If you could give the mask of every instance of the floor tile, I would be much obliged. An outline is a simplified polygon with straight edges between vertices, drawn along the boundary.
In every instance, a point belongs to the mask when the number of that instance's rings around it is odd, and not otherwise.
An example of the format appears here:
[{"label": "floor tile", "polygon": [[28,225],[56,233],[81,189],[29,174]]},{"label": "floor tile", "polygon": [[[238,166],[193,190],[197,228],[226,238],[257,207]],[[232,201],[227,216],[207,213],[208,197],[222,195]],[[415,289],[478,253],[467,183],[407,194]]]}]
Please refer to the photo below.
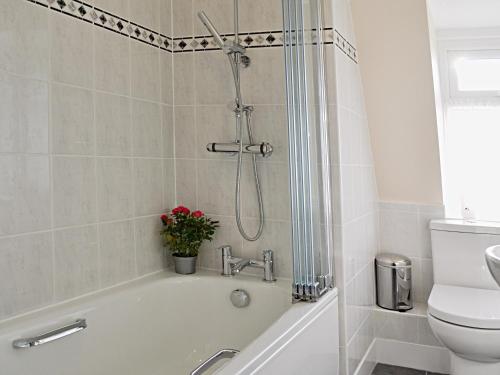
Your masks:
[{"label": "floor tile", "polygon": [[426,375],[425,371],[418,370],[406,368],[394,366],[382,364],[377,364],[372,374],[373,375]]}]

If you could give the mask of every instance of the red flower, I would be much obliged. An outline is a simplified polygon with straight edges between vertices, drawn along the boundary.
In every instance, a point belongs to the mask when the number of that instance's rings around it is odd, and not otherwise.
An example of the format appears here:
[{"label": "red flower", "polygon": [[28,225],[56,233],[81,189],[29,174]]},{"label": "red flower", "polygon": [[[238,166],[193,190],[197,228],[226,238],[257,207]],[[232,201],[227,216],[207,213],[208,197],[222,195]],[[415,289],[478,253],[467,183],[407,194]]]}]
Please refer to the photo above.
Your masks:
[{"label": "red flower", "polygon": [[205,215],[204,214],[202,211],[196,210],[198,211],[194,211],[192,214],[192,216],[196,218],[199,218]]},{"label": "red flower", "polygon": [[164,215],[160,215],[162,216],[160,217],[162,222],[163,222],[163,224],[167,225],[169,221],[170,220],[166,214],[162,214]]},{"label": "red flower", "polygon": [[190,214],[190,210],[187,208],[181,205],[172,210],[172,214],[175,215],[180,213],[185,215],[189,215]]}]

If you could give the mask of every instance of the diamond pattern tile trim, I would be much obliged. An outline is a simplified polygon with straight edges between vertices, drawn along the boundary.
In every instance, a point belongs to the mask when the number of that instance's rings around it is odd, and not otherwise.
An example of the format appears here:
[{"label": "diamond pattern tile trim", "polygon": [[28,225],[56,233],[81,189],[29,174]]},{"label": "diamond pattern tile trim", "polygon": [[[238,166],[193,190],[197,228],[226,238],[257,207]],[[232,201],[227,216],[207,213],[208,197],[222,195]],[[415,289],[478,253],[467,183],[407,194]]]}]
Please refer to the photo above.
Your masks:
[{"label": "diamond pattern tile trim", "polygon": [[[211,36],[206,35],[179,37],[173,38],[137,24],[132,21],[93,6],[79,0],[24,0],[32,3],[43,6],[51,10],[62,13],[133,39],[168,52],[178,53],[210,51],[220,49]],[[284,31],[260,31],[256,32],[241,33],[239,42],[247,48],[261,48],[282,47],[285,40]],[[349,57],[353,62],[357,64],[357,50],[340,32],[331,28],[322,29],[321,42],[326,45],[334,45]],[[318,44],[318,32],[314,30],[309,30],[297,35],[291,34],[293,44],[299,37],[304,44]],[[224,40],[234,39],[234,34],[222,35]]]},{"label": "diamond pattern tile trim", "polygon": [[31,3],[43,6],[51,10],[68,15],[102,28],[139,41],[152,46],[152,47],[159,48],[168,52],[173,52],[171,48],[172,44],[172,38],[137,24],[130,20],[125,19],[119,16],[93,6],[79,0],[24,0]]}]

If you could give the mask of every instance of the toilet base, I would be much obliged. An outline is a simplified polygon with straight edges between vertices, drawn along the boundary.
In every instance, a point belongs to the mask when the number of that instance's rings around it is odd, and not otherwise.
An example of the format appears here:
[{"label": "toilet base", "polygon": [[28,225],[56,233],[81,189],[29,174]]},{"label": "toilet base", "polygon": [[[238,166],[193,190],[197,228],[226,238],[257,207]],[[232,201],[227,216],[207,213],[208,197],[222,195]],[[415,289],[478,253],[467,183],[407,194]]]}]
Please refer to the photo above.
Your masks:
[{"label": "toilet base", "polygon": [[496,375],[500,374],[500,362],[490,363],[481,362],[477,362],[469,360],[459,357],[452,353],[450,353],[450,375]]}]

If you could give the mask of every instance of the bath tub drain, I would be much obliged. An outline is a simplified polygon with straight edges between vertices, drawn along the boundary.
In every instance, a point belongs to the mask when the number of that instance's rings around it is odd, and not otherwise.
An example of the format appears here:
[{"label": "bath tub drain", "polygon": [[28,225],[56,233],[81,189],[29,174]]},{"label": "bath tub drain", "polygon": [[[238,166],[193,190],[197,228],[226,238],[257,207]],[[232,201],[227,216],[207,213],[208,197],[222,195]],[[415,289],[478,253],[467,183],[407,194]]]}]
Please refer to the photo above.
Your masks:
[{"label": "bath tub drain", "polygon": [[234,307],[241,308],[247,307],[250,303],[250,295],[245,290],[239,289],[235,289],[237,290],[232,291],[230,295],[230,299]]}]

